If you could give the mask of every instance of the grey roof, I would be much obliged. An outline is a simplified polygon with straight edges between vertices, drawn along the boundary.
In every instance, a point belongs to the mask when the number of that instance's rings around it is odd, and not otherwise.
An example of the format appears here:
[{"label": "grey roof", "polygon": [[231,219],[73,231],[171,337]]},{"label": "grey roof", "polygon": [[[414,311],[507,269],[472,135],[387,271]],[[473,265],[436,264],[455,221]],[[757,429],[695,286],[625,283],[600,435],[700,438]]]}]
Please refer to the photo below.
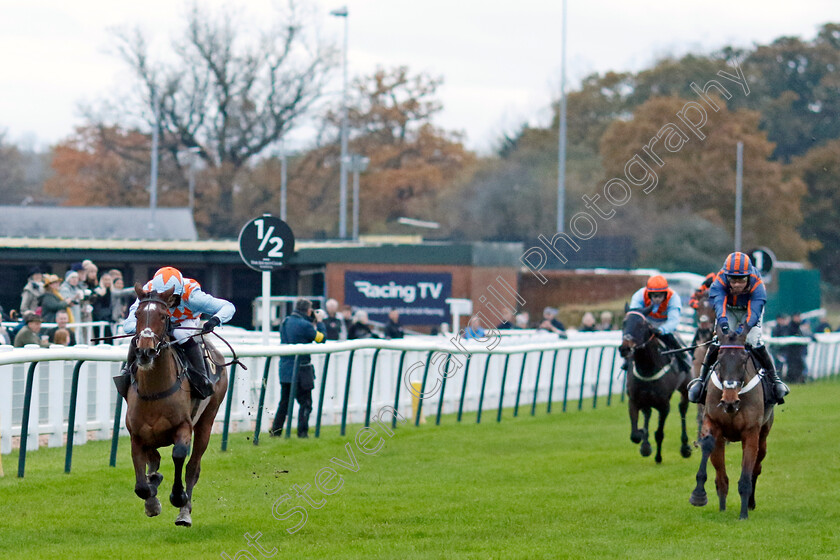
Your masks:
[{"label": "grey roof", "polygon": [[193,218],[189,208],[157,208],[155,212],[155,221],[151,228],[151,210],[146,208],[74,207],[6,206],[0,206],[0,236],[11,237],[44,238],[115,239],[178,240],[197,240],[198,236]]}]

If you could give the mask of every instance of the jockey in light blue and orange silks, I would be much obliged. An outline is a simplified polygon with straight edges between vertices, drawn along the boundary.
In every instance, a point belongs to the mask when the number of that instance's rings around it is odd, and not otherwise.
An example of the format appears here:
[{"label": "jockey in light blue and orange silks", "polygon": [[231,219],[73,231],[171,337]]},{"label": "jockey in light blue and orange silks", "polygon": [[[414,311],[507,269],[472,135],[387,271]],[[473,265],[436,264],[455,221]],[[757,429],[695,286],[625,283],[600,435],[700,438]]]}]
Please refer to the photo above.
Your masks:
[{"label": "jockey in light blue and orange silks", "polygon": [[[197,334],[208,334],[216,327],[230,320],[236,311],[232,303],[205,293],[198,282],[192,279],[183,277],[180,271],[172,267],[163,267],[156,272],[152,279],[143,286],[143,291],[161,293],[173,288],[173,295],[178,296],[175,305],[169,310],[171,318],[172,336],[177,347],[182,351],[188,362],[187,372],[193,397],[204,399],[211,395],[214,389],[204,358],[202,349],[194,337]],[[125,399],[130,388],[135,359],[135,339],[131,341],[125,367],[114,380],[118,391]],[[125,333],[131,334],[136,332],[136,311],[140,303],[139,299],[133,303],[123,324]],[[199,328],[201,313],[211,317]]]},{"label": "jockey in light blue and orange silks", "polygon": [[[759,273],[752,264],[748,256],[741,252],[734,252],[727,257],[720,271],[709,289],[709,296],[716,313],[716,324],[724,335],[729,334],[731,327],[737,336],[746,332],[745,347],[750,350],[773,385],[776,401],[782,404],[790,389],[778,378],[772,358],[761,340],[761,320],[767,297],[764,284]],[[700,376],[689,384],[688,397],[691,402],[701,402],[708,373],[717,359],[719,345],[711,344],[701,369]]]},{"label": "jockey in light blue and orange silks", "polygon": [[[685,348],[676,334],[676,330],[680,323],[681,310],[682,304],[680,296],[671,289],[668,285],[667,279],[661,275],[654,275],[649,278],[645,286],[634,293],[629,304],[629,309],[642,312],[654,328],[657,336],[669,349],[675,350]],[[677,352],[678,366],[686,373],[690,373],[691,365],[685,352]],[[622,368],[629,370],[631,357],[628,356]]]}]

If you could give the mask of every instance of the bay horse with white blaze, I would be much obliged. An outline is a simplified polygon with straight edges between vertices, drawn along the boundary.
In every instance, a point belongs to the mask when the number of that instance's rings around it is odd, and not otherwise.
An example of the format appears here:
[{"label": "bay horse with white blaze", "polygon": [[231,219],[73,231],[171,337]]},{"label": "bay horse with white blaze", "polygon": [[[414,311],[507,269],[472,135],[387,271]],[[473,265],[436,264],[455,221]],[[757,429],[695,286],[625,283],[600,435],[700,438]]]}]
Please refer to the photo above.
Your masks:
[{"label": "bay horse with white blaze", "polygon": [[740,519],[748,519],[748,509],[755,509],[755,493],[756,481],[762,470],[762,462],[766,454],[766,439],[774,422],[774,405],[766,401],[763,370],[758,370],[750,352],[745,345],[747,333],[723,335],[718,328],[717,336],[722,342],[716,363],[711,367],[700,440],[702,455],[700,466],[696,476],[697,484],[690,497],[690,504],[703,507],[708,502],[705,490],[707,459],[711,460],[716,472],[715,484],[719,500],[720,511],[725,511],[729,483],[725,465],[725,442],[742,441],[742,466],[738,486],[741,502]]},{"label": "bay horse with white blaze", "polygon": [[[630,438],[633,443],[641,443],[640,452],[642,456],[649,456],[652,450],[648,440],[649,424],[652,409],[656,409],[659,414],[658,426],[654,435],[657,447],[655,461],[660,464],[662,460],[661,452],[665,422],[670,410],[670,402],[673,391],[678,390],[681,394],[679,409],[682,425],[680,453],[685,458],[690,457],[691,452],[686,431],[686,413],[688,408],[687,387],[689,376],[680,370],[674,355],[663,355],[664,345],[656,336],[654,328],[645,315],[649,309],[627,310],[623,323],[623,338],[619,351],[623,357],[634,356],[627,373],[626,384],[631,425],[631,434]],[[644,416],[644,429],[638,429],[638,414],[640,409]]]},{"label": "bay horse with white blaze", "polygon": [[[162,293],[145,292],[138,283],[135,288],[139,303],[135,315],[137,320],[135,340],[137,369],[134,380],[126,398],[126,426],[130,434],[132,459],[136,477],[135,493],[145,501],[146,514],[151,517],[161,513],[161,505],[156,495],[163,477],[158,471],[160,464],[159,448],[172,445],[175,473],[170,502],[180,510],[175,522],[179,526],[191,526],[192,491],[199,477],[201,459],[207,447],[216,414],[227,390],[227,375],[224,366],[215,366],[219,378],[215,383],[214,394],[202,401],[193,399],[182,358],[176,355],[170,332],[171,324],[170,308],[175,305],[174,287]],[[214,363],[223,364],[220,353],[205,341]],[[194,436],[193,450],[186,468],[186,488],[182,480],[182,470]]]}]

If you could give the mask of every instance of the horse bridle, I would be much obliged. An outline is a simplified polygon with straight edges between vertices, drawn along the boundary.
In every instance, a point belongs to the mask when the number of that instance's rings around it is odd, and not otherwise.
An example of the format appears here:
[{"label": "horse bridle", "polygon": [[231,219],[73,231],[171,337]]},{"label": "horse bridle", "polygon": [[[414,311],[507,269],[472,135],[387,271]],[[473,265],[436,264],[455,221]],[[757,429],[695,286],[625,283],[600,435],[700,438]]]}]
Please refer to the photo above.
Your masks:
[{"label": "horse bridle", "polygon": [[[641,349],[648,345],[655,337],[656,333],[652,328],[651,330],[651,334],[649,338],[644,342],[635,346],[634,351]],[[636,311],[630,311],[625,315],[638,315],[650,326],[648,319],[643,313]]]},{"label": "horse bridle", "polygon": [[[155,343],[154,350],[154,357],[157,358],[163,350],[170,346],[171,343],[166,339],[166,335],[160,337],[148,327],[135,334],[133,341],[136,348],[141,338],[152,338]],[[171,326],[171,312],[167,303],[155,295],[151,294],[139,301],[137,312],[136,313],[140,311],[140,306],[147,303],[161,304],[166,310],[165,333],[169,333]]]}]

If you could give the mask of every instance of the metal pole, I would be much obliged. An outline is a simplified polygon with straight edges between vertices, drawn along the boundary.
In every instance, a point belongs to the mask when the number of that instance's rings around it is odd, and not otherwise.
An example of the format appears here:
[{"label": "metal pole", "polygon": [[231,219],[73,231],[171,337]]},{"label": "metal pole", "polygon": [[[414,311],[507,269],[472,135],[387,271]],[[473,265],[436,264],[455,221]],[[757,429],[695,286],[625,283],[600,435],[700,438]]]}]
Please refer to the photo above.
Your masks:
[{"label": "metal pole", "polygon": [[198,148],[194,147],[189,149],[190,155],[189,184],[189,194],[188,205],[191,215],[194,211],[195,203],[195,193],[196,179],[195,181],[196,165]]},{"label": "metal pole", "polygon": [[271,328],[270,323],[270,308],[271,286],[271,271],[262,271],[262,306],[261,310],[262,342],[263,345],[268,345],[269,341]]},{"label": "metal pole", "polygon": [[360,174],[358,165],[354,165],[353,172],[353,231],[352,240],[358,240],[359,236],[359,178]]},{"label": "metal pole", "polygon": [[281,220],[286,221],[287,211],[287,161],[284,146],[281,149],[281,188],[280,211],[280,216]]},{"label": "metal pole", "polygon": [[341,144],[340,167],[340,198],[339,237],[346,240],[347,234],[347,180],[348,146],[348,125],[347,121],[348,117],[347,101],[348,75],[348,37],[349,33],[348,16],[349,12],[346,6],[333,11],[332,10],[331,15],[344,18],[345,25],[344,32],[343,69],[342,109],[341,118]]},{"label": "metal pole", "polygon": [[152,91],[152,102],[154,114],[154,126],[152,132],[151,163],[150,176],[150,209],[151,217],[149,225],[149,229],[154,231],[155,225],[157,202],[158,159],[159,145],[160,110],[158,98],[156,93]]},{"label": "metal pole", "polygon": [[735,214],[735,244],[734,251],[741,251],[742,215],[742,208],[743,186],[742,182],[743,172],[743,142],[737,142],[736,170],[736,191]]},{"label": "metal pole", "polygon": [[559,151],[558,174],[558,193],[557,232],[561,233],[564,232],[565,211],[564,204],[565,197],[566,153],[566,95],[565,91],[566,71],[566,0],[563,0],[562,9],[562,25],[561,54],[561,84],[559,113],[558,117],[559,123]]}]

